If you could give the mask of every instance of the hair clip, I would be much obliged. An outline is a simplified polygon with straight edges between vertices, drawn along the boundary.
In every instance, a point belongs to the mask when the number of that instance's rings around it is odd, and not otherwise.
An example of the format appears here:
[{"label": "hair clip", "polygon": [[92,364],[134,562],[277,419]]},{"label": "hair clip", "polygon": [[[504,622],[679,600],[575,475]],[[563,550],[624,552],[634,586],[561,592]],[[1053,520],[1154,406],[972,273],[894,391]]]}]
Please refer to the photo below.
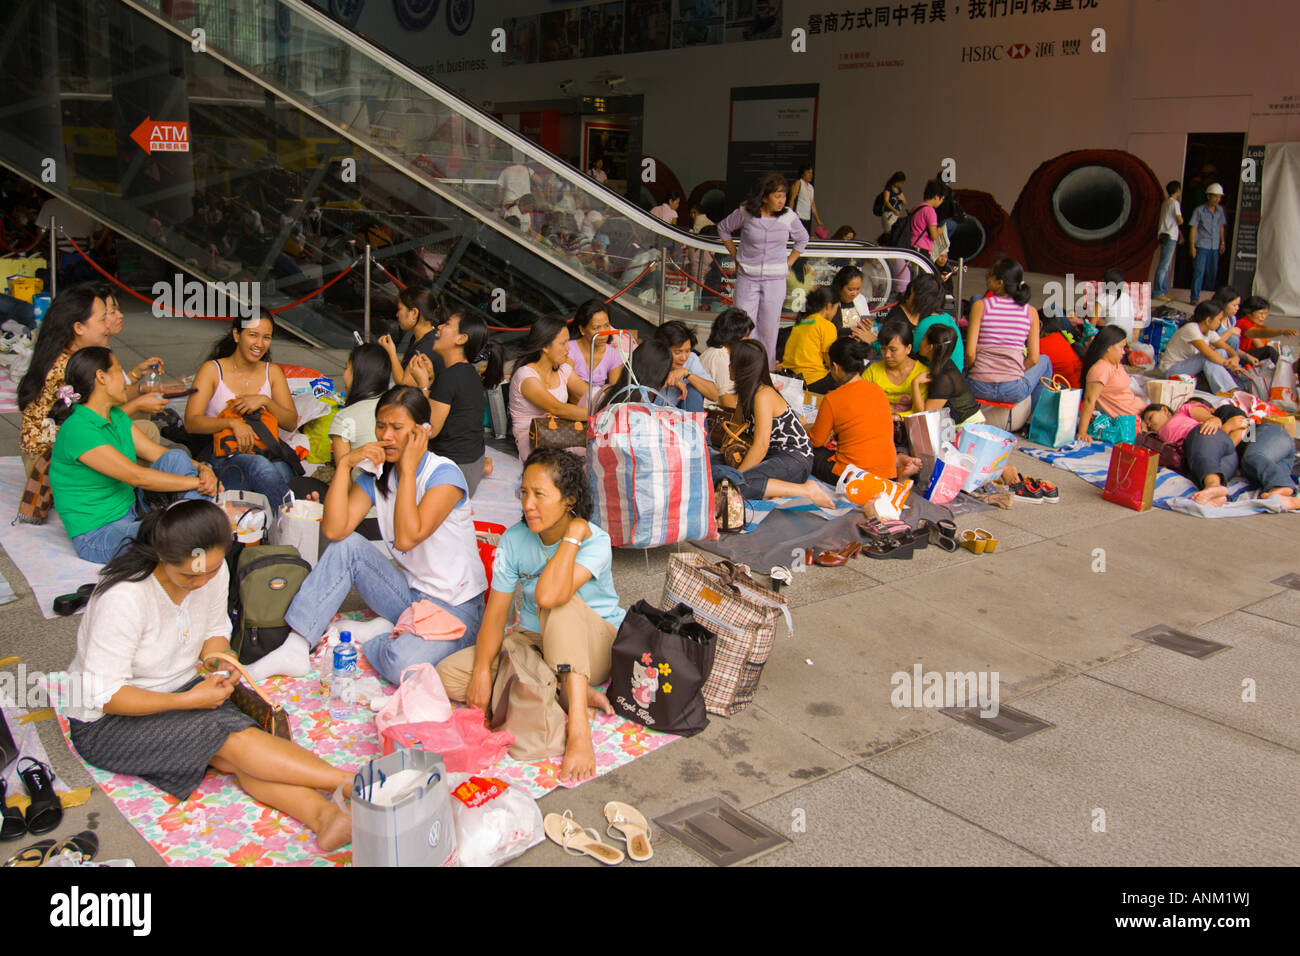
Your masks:
[{"label": "hair clip", "polygon": [[75,402],[79,401],[81,397],[70,385],[65,384],[59,387],[56,393],[56,398],[62,401],[66,406],[70,406]]}]

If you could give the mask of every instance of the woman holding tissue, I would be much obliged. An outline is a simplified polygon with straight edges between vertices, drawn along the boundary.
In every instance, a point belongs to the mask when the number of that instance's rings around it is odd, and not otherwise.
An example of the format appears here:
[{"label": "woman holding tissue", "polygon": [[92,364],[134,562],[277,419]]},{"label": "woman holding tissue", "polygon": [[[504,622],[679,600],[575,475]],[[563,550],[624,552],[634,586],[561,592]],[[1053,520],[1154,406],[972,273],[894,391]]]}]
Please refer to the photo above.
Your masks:
[{"label": "woman holding tissue", "polygon": [[[248,795],[307,824],[323,851],[336,850],[351,841],[351,819],[319,791],[350,790],[353,771],[334,767],[299,746],[263,731],[228,699],[239,679],[222,655],[234,656],[229,643],[231,624],[226,607],[230,580],[225,558],[231,539],[228,517],[211,502],[183,500],[146,516],[125,550],[104,566],[77,635],[77,651],[69,669],[74,686],[90,688],[94,694],[68,710],[70,736],[82,760],[109,772],[136,775],[180,801],[189,798],[210,768],[235,775]],[[205,663],[208,673],[196,677],[198,664]]]},{"label": "woman holding tissue", "polygon": [[[487,579],[478,553],[465,477],[454,462],[427,451],[430,411],[428,399],[417,388],[398,386],[384,393],[377,403],[375,426],[376,442],[353,448],[340,462],[324,502],[323,533],[332,542],[301,586],[284,619],[293,632],[284,646],[263,660],[284,656],[283,664],[293,667],[305,661],[307,648],[316,644],[352,587],[379,616],[394,623],[414,603],[428,600],[444,613],[434,615],[443,634],[429,638],[406,632],[395,638],[383,632],[362,645],[367,658],[384,679],[398,684],[404,669],[417,663],[436,663],[449,654],[472,644],[482,618]],[[355,530],[372,506],[377,509],[381,535],[393,559],[392,563]],[[363,470],[354,483],[350,474],[357,466]]]}]

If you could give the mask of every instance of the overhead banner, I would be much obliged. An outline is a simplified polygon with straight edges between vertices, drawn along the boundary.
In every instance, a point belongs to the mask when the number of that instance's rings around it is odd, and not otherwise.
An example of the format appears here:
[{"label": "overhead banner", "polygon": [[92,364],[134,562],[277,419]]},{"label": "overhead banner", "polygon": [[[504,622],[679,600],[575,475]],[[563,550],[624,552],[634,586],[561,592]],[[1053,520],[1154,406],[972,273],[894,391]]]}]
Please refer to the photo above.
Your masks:
[{"label": "overhead banner", "polygon": [[819,84],[796,85],[735,88],[731,91],[727,172],[727,202],[729,211],[746,198],[757,180],[774,170],[793,180],[803,163],[814,163]]}]

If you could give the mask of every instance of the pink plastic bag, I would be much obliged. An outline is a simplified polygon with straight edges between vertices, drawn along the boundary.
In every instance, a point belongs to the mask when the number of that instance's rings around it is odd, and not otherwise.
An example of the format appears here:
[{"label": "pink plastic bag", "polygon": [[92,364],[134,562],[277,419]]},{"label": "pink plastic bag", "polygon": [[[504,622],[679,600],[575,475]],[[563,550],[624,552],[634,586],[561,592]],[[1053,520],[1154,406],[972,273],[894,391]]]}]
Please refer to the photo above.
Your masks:
[{"label": "pink plastic bag", "polygon": [[513,735],[505,732],[490,732],[484,725],[484,713],[476,708],[459,708],[454,710],[449,720],[441,722],[419,722],[388,726],[381,733],[383,753],[390,754],[397,746],[422,749],[440,754],[448,772],[463,773],[476,773],[490,769],[506,756],[509,747],[514,741]]},{"label": "pink plastic bag", "polygon": [[375,718],[376,727],[382,737],[386,728],[396,725],[427,722],[441,722],[449,719],[452,711],[450,702],[434,666],[428,663],[420,663],[406,668],[401,674],[401,682],[397,691]]}]

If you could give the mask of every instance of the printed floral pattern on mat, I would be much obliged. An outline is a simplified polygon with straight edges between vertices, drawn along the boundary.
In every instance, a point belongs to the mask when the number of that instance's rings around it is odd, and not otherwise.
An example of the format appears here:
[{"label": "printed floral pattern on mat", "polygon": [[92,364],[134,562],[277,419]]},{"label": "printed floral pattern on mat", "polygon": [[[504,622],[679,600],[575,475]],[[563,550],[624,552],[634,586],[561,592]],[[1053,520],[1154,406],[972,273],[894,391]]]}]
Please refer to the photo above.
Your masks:
[{"label": "printed floral pattern on mat", "polygon": [[[291,817],[257,803],[239,787],[233,776],[210,771],[192,796],[183,803],[136,777],[110,773],[88,765],[87,770],[117,808],[170,866],[342,866],[351,864],[351,849],[325,854],[318,849],[311,831]],[[382,753],[371,713],[364,713],[342,722],[330,718],[326,660],[323,651],[316,656],[314,673],[303,678],[274,678],[265,685],[272,698],[288,710],[294,739],[334,766],[355,767]],[[591,722],[599,776],[680,738],[654,732],[620,718],[594,715]],[[491,772],[538,799],[557,786],[577,786],[559,782],[560,757],[527,764],[506,757]],[[364,620],[374,616],[369,612],[350,612],[336,616],[334,620]],[[57,716],[66,742],[75,755],[67,720],[62,713]],[[358,656],[364,676],[376,676],[363,654]]]}]

